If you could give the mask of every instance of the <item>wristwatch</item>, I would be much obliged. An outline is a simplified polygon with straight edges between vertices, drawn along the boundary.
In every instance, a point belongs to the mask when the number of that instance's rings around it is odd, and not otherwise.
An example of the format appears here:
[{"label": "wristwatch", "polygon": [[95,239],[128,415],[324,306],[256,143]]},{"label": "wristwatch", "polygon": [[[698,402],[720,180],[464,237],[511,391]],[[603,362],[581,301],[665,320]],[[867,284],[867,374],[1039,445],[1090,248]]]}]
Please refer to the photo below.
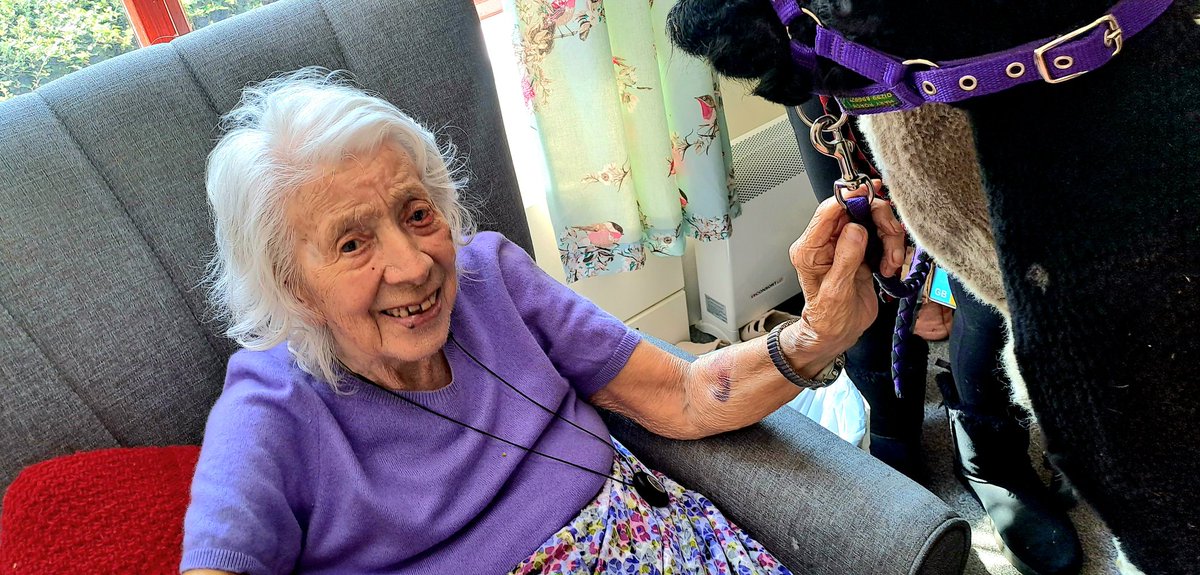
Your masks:
[{"label": "wristwatch", "polygon": [[813,389],[826,387],[835,382],[844,369],[846,359],[844,353],[839,354],[829,365],[811,379],[805,378],[796,373],[784,357],[779,346],[779,335],[783,329],[799,320],[793,319],[776,326],[767,334],[767,344],[768,352],[772,362],[780,373],[792,383],[800,387]]}]

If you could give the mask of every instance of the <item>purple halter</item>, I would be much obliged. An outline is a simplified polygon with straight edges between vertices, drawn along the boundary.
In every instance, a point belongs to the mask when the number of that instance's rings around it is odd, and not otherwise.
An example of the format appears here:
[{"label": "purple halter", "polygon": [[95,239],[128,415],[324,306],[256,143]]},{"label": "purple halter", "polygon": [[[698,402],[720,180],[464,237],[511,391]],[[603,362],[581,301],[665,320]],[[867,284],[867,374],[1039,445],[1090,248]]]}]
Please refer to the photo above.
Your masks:
[{"label": "purple halter", "polygon": [[826,58],[873,81],[869,87],[838,94],[821,94],[834,96],[844,111],[852,115],[870,114],[915,108],[929,102],[951,103],[994,93],[1025,83],[1041,80],[1051,83],[1060,83],[1101,67],[1120,52],[1125,42],[1147,27],[1165,12],[1174,0],[1122,0],[1103,16],[1087,25],[1057,37],[1033,42],[1007,50],[976,57],[939,63],[923,60],[903,60],[849,40],[837,32],[824,26],[814,14],[798,5],[799,0],[771,0],[782,23],[789,28],[798,18],[809,17],[817,23],[814,46],[807,46],[794,39],[790,42],[794,62],[805,70],[816,71],[818,57]]}]

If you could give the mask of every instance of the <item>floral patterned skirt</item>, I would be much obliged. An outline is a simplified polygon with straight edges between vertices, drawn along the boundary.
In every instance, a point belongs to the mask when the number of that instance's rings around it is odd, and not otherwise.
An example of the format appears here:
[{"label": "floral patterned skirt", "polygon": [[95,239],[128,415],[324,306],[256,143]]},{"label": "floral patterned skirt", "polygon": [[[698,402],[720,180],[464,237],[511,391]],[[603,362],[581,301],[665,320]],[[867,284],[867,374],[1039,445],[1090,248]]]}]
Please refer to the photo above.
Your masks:
[{"label": "floral patterned skirt", "polygon": [[[591,503],[572,521],[551,537],[533,554],[511,571],[509,575],[556,574],[624,575],[628,574],[663,575],[689,574],[790,575],[790,571],[740,529],[725,518],[712,502],[698,493],[687,490],[661,474],[654,472],[671,497],[667,508],[652,508],[631,486],[609,479]],[[652,472],[614,440],[618,452],[612,470],[613,476],[631,482],[637,469]]]}]

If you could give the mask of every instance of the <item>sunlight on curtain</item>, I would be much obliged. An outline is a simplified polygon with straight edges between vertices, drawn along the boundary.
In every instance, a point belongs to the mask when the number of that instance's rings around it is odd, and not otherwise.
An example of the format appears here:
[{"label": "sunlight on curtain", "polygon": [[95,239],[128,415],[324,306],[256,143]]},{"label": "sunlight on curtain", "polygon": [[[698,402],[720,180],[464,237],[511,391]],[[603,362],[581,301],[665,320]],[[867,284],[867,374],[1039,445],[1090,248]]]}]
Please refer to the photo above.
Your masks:
[{"label": "sunlight on curtain", "polygon": [[734,194],[730,150],[717,80],[709,66],[673,48],[666,36],[666,15],[674,2],[667,0],[510,0],[505,8],[515,14],[517,51],[525,100],[533,112],[549,174],[548,206],[567,280],[641,268],[648,253],[666,256],[682,256],[687,235],[704,240],[727,238],[739,209]]}]

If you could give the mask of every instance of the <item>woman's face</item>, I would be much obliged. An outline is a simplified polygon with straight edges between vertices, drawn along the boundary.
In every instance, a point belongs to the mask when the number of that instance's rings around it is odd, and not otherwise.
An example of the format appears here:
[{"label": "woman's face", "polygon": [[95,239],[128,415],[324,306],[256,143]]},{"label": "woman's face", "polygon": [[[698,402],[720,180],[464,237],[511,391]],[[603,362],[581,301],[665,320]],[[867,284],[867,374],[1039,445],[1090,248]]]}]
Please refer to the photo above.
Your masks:
[{"label": "woman's face", "polygon": [[294,234],[293,255],[301,285],[291,287],[298,297],[332,331],[337,357],[353,370],[363,374],[385,369],[399,370],[435,356],[446,341],[457,284],[455,269],[456,249],[448,222],[436,209],[407,153],[385,143],[376,154],[350,158],[313,184],[304,187],[288,205],[287,222]]}]

